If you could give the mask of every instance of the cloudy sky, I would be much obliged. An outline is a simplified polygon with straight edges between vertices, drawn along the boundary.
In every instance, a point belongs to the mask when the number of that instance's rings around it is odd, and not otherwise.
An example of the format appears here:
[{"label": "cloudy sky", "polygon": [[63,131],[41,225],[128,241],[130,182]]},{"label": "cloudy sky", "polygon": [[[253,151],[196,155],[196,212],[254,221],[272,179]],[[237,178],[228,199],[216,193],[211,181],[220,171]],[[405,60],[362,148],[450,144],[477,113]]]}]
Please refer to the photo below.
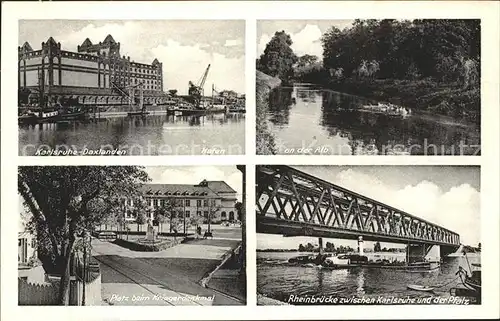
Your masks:
[{"label": "cloudy sky", "polygon": [[[469,166],[295,166],[295,168],[361,194],[442,226],[458,233],[462,243],[475,246],[480,240],[480,174],[479,167]],[[288,238],[277,235],[258,234],[257,240],[259,249],[272,248],[297,248],[298,244],[309,242],[318,244],[317,238],[298,237]],[[342,240],[333,240],[334,244],[356,246],[356,241]]]},{"label": "cloudy sky", "polygon": [[242,173],[234,166],[171,166],[169,167],[146,167],[146,171],[152,180],[151,183],[172,184],[199,184],[203,179],[224,181],[235,190],[237,191],[236,197],[240,202],[242,199]]},{"label": "cloudy sky", "polygon": [[121,55],[130,56],[133,61],[150,64],[156,57],[163,64],[164,90],[177,89],[180,94],[187,94],[188,81],[198,82],[209,63],[211,67],[205,86],[209,91],[213,82],[218,90],[226,89],[244,93],[245,86],[244,82],[245,62],[244,56],[245,40],[245,22],[241,20],[172,20],[168,21],[148,20],[113,21],[95,20],[22,20],[19,24],[19,46],[28,41],[35,51],[41,48],[41,43],[45,41],[51,36],[61,44],[63,50],[74,51],[87,37],[94,43],[102,42],[107,35],[111,34],[115,40],[121,44]]},{"label": "cloudy sky", "polygon": [[323,51],[320,40],[323,34],[329,30],[333,26],[342,29],[351,25],[354,20],[262,20],[257,22],[257,53],[259,57],[263,53],[267,43],[270,41],[275,32],[283,30],[290,35],[293,42],[292,47],[293,51],[299,56],[306,54],[315,55],[321,58]]}]

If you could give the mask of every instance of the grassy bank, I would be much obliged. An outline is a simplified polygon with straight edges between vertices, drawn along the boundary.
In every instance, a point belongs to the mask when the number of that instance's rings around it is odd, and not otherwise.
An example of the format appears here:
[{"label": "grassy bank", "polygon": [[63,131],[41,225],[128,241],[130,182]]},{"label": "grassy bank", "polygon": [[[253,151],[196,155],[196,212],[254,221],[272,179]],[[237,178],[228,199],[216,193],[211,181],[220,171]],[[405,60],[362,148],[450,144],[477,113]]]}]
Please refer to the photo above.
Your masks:
[{"label": "grassy bank", "polygon": [[259,155],[264,155],[275,154],[274,135],[270,132],[266,117],[268,106],[269,93],[272,89],[277,87],[281,84],[281,80],[267,75],[257,70],[256,79],[256,153]]},{"label": "grassy bank", "polygon": [[477,123],[480,121],[480,91],[477,89],[463,89],[458,83],[441,83],[431,80],[408,80],[386,79],[382,80],[376,79],[346,79],[342,81],[334,81],[327,84],[328,88],[338,91],[361,96],[378,101],[388,101],[408,107],[414,110],[422,111],[459,118],[464,118]]}]

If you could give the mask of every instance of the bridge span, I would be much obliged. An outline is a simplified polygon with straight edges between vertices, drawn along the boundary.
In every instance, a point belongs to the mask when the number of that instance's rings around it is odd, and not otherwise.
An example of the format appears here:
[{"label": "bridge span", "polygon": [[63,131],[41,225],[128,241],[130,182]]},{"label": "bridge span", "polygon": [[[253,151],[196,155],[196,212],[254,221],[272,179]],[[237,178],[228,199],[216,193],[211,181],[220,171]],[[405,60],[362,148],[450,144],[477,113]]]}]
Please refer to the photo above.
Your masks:
[{"label": "bridge span", "polygon": [[441,248],[441,252],[448,254],[458,249],[460,245],[460,238],[458,234],[445,228],[405,212],[288,166],[276,165],[261,165],[256,167],[256,224],[258,233],[280,234],[286,236],[306,236],[319,237],[321,246],[322,238],[359,239],[405,244],[415,246],[421,245],[424,249],[437,245]]}]

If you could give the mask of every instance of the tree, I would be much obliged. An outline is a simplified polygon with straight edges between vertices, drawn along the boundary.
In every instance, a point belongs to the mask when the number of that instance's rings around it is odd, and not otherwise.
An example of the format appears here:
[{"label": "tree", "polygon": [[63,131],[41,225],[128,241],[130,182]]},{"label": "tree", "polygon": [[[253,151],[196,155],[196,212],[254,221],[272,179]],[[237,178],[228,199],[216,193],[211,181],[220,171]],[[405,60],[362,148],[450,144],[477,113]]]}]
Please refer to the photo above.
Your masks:
[{"label": "tree", "polygon": [[243,204],[240,202],[236,202],[234,207],[237,213],[237,218],[239,221],[243,221],[244,220],[243,215]]},{"label": "tree", "polygon": [[306,250],[303,244],[299,244],[298,251],[301,252],[305,252]]},{"label": "tree", "polygon": [[374,245],[374,252],[380,252],[381,250],[381,246],[380,242],[377,241]]},{"label": "tree", "polygon": [[109,213],[109,199],[117,195],[135,195],[140,194],[138,187],[148,180],[148,175],[141,168],[132,166],[23,166],[18,169],[18,191],[32,215],[32,222],[36,230],[36,235],[41,257],[45,270],[51,273],[62,275],[59,287],[59,301],[61,305],[69,305],[69,298],[70,264],[76,242],[85,231],[90,231],[97,224],[102,223]]},{"label": "tree", "polygon": [[147,216],[145,211],[135,209],[134,212],[136,219],[135,217],[135,222],[137,225],[137,232],[139,232],[141,228],[141,225],[145,224],[147,222],[148,216]]},{"label": "tree", "polygon": [[161,229],[162,224],[167,222],[168,212],[164,206],[157,208],[153,211],[154,219],[158,224],[158,234],[161,232],[162,228]]},{"label": "tree", "polygon": [[326,242],[325,247],[325,251],[328,252],[335,252],[335,246],[334,244],[330,242]]},{"label": "tree", "polygon": [[283,81],[288,81],[293,75],[293,66],[297,61],[297,57],[291,48],[293,43],[291,37],[284,31],[276,32],[276,33],[267,45],[263,53],[257,63],[257,69],[271,76],[280,78]]},{"label": "tree", "polygon": [[297,66],[299,67],[303,67],[314,64],[318,62],[318,57],[314,55],[305,54],[305,55],[299,57],[297,61]]},{"label": "tree", "polygon": [[[169,224],[169,230],[170,234],[173,230],[178,230],[179,227],[181,223],[179,220],[179,208],[183,206],[182,202],[184,202],[180,199],[173,198],[171,199],[165,200],[164,207],[167,213],[166,220]],[[183,216],[184,214],[182,210]]]},{"label": "tree", "polygon": [[207,220],[208,224],[208,232],[212,231],[211,230],[211,223],[215,216],[217,212],[221,209],[221,205],[219,204],[215,205],[215,200],[211,200],[211,205],[209,208]]},{"label": "tree", "polygon": [[176,89],[172,89],[168,90],[169,94],[173,97],[175,97],[177,94],[178,90]]}]

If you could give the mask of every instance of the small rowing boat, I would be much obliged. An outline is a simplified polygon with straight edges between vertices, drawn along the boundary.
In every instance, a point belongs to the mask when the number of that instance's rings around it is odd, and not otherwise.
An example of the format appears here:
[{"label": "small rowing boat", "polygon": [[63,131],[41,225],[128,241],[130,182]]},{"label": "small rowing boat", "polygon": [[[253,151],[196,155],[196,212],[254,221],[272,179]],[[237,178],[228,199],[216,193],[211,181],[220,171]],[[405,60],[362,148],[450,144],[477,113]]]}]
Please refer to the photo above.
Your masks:
[{"label": "small rowing boat", "polygon": [[410,284],[406,286],[409,287],[407,288],[418,291],[430,292],[434,290],[434,287],[423,286],[421,285]]}]

